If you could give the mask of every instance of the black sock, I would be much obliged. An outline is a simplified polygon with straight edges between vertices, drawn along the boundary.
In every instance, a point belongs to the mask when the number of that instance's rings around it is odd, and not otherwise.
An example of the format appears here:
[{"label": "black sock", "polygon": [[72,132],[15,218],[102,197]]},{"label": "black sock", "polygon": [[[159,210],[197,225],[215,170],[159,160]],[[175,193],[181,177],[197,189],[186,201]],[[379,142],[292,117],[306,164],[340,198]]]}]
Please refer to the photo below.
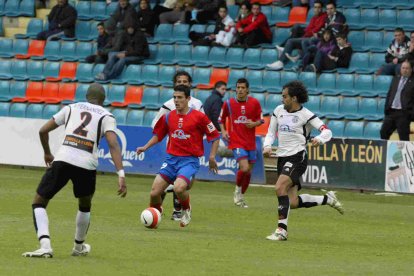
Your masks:
[{"label": "black sock", "polygon": [[278,222],[278,227],[285,229],[287,232],[288,214],[289,216],[290,205],[289,198],[286,194],[285,196],[278,196],[278,203],[279,201],[278,210],[279,219]]},{"label": "black sock", "polygon": [[175,192],[173,194],[173,201],[174,209],[175,211],[179,211],[183,208],[182,207],[177,196]]}]

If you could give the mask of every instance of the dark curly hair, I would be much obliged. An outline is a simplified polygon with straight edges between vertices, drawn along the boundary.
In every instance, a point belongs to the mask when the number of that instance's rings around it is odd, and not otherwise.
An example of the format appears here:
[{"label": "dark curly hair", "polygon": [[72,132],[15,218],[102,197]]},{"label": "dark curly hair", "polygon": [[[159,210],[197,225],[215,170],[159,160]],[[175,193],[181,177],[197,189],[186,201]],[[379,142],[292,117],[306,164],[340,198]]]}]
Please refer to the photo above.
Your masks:
[{"label": "dark curly hair", "polygon": [[287,89],[289,96],[292,97],[296,96],[297,98],[298,103],[302,104],[307,102],[308,100],[308,92],[306,88],[302,82],[300,81],[291,81],[283,86],[283,90],[286,89]]}]

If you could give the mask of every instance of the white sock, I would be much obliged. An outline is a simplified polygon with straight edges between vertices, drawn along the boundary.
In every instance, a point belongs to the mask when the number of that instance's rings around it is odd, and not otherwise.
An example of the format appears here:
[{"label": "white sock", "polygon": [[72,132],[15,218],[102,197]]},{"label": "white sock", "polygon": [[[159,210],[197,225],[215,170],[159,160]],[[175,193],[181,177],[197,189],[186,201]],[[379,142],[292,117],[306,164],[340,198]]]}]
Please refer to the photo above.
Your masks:
[{"label": "white sock", "polygon": [[76,218],[76,226],[75,241],[81,243],[83,243],[86,238],[87,232],[89,227],[90,219],[90,212],[84,212],[78,211]]},{"label": "white sock", "polygon": [[240,194],[241,194],[241,188],[243,187],[239,186],[236,185],[235,191]]},{"label": "white sock", "polygon": [[304,203],[316,203],[318,205],[322,205],[322,204],[324,200],[324,196],[319,196],[307,194],[302,194],[298,196],[302,199],[303,204]]},{"label": "white sock", "polygon": [[47,213],[45,208],[38,207],[33,209],[33,211],[35,222],[37,229],[37,236],[40,242],[40,244],[41,248],[50,249],[51,247],[49,231],[48,223],[49,224]]}]

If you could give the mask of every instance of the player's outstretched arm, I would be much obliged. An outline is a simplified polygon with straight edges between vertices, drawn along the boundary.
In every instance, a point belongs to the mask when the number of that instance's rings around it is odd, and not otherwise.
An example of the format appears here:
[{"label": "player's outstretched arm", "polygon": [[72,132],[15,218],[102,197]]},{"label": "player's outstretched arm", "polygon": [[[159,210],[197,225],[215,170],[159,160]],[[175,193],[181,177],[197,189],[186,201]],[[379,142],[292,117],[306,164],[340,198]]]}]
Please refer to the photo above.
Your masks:
[{"label": "player's outstretched arm", "polygon": [[117,135],[112,131],[108,131],[105,133],[105,137],[108,143],[111,155],[113,161],[118,174],[118,193],[121,197],[125,197],[127,193],[127,188],[125,180],[125,173],[123,167],[122,160],[122,156],[119,144],[118,145]]},{"label": "player's outstretched arm", "polygon": [[49,143],[49,132],[50,132],[57,128],[60,125],[57,125],[54,119],[51,119],[43,125],[39,131],[39,135],[44,152],[44,159],[47,167],[51,167],[50,166],[54,159],[54,157],[51,153]]},{"label": "player's outstretched arm", "polygon": [[217,174],[218,170],[217,162],[216,161],[215,156],[216,156],[219,145],[219,138],[212,143],[212,144],[210,152],[209,161],[209,168],[213,173]]},{"label": "player's outstretched arm", "polygon": [[138,147],[136,150],[136,152],[138,155],[152,147],[154,145],[158,143],[159,141],[158,137],[159,136],[155,135],[147,142],[147,144],[141,147]]}]

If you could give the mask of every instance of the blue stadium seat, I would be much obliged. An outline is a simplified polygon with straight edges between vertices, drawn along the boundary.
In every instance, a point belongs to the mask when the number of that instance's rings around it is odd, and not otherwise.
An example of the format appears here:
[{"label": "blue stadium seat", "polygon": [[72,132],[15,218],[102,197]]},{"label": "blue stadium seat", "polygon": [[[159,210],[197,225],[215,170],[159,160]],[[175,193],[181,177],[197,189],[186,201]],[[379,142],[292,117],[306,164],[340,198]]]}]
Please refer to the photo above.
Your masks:
[{"label": "blue stadium seat", "polygon": [[159,93],[159,88],[153,87],[146,87],[144,90],[142,101],[140,107],[143,108],[151,110],[157,110],[162,106],[159,104],[159,97],[160,91]]},{"label": "blue stadium seat", "polygon": [[370,60],[369,64],[370,68],[372,68],[373,71],[378,70],[384,64],[385,64],[384,54],[382,53],[372,53],[370,56]]},{"label": "blue stadium seat", "polygon": [[125,94],[125,86],[123,85],[112,85],[108,90],[107,96],[104,103],[105,106],[109,105],[114,102],[116,102],[120,103],[124,102]]},{"label": "blue stadium seat", "polygon": [[128,111],[127,109],[115,108],[114,108],[111,113],[113,114],[115,118],[118,125],[126,125],[126,120]]},{"label": "blue stadium seat", "polygon": [[332,131],[333,137],[344,137],[344,135],[345,121],[341,120],[331,120],[327,123],[327,127]]},{"label": "blue stadium seat", "polygon": [[192,60],[192,46],[190,45],[180,45],[180,46],[175,48],[175,54],[174,59],[176,63],[182,66],[190,66],[194,65],[194,62]]},{"label": "blue stadium seat", "polygon": [[377,121],[382,119],[383,117],[383,109],[381,113],[380,113],[376,110],[378,110],[378,106],[377,99],[373,98],[366,98],[362,97],[360,101],[358,111],[359,109],[359,114],[363,116],[364,119],[368,121]]},{"label": "blue stadium seat", "polygon": [[272,63],[278,60],[278,55],[277,51],[274,50],[276,49],[262,49],[261,52],[260,63],[263,67],[264,68],[267,64]]},{"label": "blue stadium seat", "polygon": [[316,116],[324,117],[320,115],[321,105],[321,97],[316,95],[310,95],[308,100],[309,101],[305,103],[304,106],[316,114],[318,115]]},{"label": "blue stadium seat", "polygon": [[25,39],[15,39],[13,43],[13,53],[14,55],[21,54],[27,54],[29,45],[29,41]]},{"label": "blue stadium seat", "polygon": [[375,77],[373,89],[377,92],[380,97],[386,97],[388,92],[389,87],[390,87],[393,76],[381,75],[379,75]]},{"label": "blue stadium seat", "polygon": [[44,80],[43,71],[43,62],[37,61],[32,61],[27,63],[27,75],[30,80],[35,80],[39,81]]},{"label": "blue stadium seat", "polygon": [[51,119],[53,115],[54,115],[59,112],[60,108],[60,105],[52,104],[48,104],[44,106],[42,116],[43,119]]},{"label": "blue stadium seat", "polygon": [[106,9],[106,13],[104,13],[108,16],[111,16],[116,10],[118,6],[118,2],[117,1],[113,1],[108,5],[107,5]]},{"label": "blue stadium seat", "polygon": [[141,74],[142,66],[140,65],[129,65],[122,73],[120,76],[115,79],[111,80],[112,85],[113,84],[124,84],[126,83],[139,85],[143,83],[141,80]]},{"label": "blue stadium seat", "polygon": [[38,33],[42,31],[43,31],[43,20],[35,18],[34,18],[30,20],[27,26],[26,33],[27,34],[16,34],[15,37],[17,39],[36,38]]},{"label": "blue stadium seat", "polygon": [[265,88],[263,86],[263,70],[249,70],[246,74],[247,78],[249,82],[249,90],[252,92],[264,93],[265,92]]},{"label": "blue stadium seat", "polygon": [[42,59],[46,59],[52,61],[59,61],[63,58],[60,57],[60,46],[61,48],[60,42],[56,41],[48,41],[45,46],[44,51],[44,57],[33,57],[33,59],[38,60]]},{"label": "blue stadium seat", "polygon": [[198,99],[203,103],[204,103],[207,98],[211,95],[211,91],[207,90],[208,91],[202,90],[198,90],[194,97]]},{"label": "blue stadium seat", "polygon": [[344,131],[344,137],[349,138],[353,138],[360,139],[364,138],[363,136],[364,122],[362,121],[348,121],[346,125]]},{"label": "blue stadium seat", "polygon": [[27,106],[26,112],[26,116],[27,118],[40,119],[42,118],[42,114],[44,105],[42,104],[31,104]]},{"label": "blue stadium seat", "polygon": [[389,46],[394,38],[394,32],[393,30],[391,31],[386,31],[384,35],[382,46],[382,48],[383,48],[385,52],[386,50]]},{"label": "blue stadium seat", "polygon": [[269,24],[273,25],[279,22],[287,22],[288,20],[289,15],[290,11],[290,7],[287,7],[273,6],[272,14],[269,21]]},{"label": "blue stadium seat", "polygon": [[77,14],[77,19],[82,20],[90,20],[92,19],[91,14],[91,1],[79,1],[76,6]]},{"label": "blue stadium seat", "polygon": [[229,5],[227,6],[228,10],[228,13],[232,19],[236,19],[238,15],[239,11],[239,6],[237,5]]},{"label": "blue stadium seat", "polygon": [[266,98],[265,104],[266,105],[262,106],[263,112],[263,114],[267,114],[272,115],[275,108],[281,104],[281,98],[279,95],[275,95],[271,94]]},{"label": "blue stadium seat", "polygon": [[176,42],[178,44],[190,44],[191,42],[191,40],[189,38],[189,29],[190,29],[189,25],[185,24],[176,24],[178,25],[174,25],[173,31],[173,35],[172,35],[174,42]]},{"label": "blue stadium seat", "polygon": [[157,111],[153,111],[149,110],[147,111],[146,111],[144,115],[143,126],[148,126],[150,127],[152,123],[153,120],[157,114]]},{"label": "blue stadium seat", "polygon": [[385,98],[380,98],[378,102],[377,110],[376,114],[380,116],[382,116],[383,112],[384,114],[385,104]]},{"label": "blue stadium seat", "polygon": [[0,102],[5,102],[9,101],[14,97],[11,95],[10,86],[10,82],[6,80],[1,80],[0,83]]},{"label": "blue stadium seat", "polygon": [[211,73],[211,69],[209,68],[196,68],[194,69],[193,80],[193,85],[196,86],[199,84],[209,84],[210,80]]},{"label": "blue stadium seat", "polygon": [[367,97],[374,97],[378,96],[378,91],[373,90],[373,82],[374,76],[372,75],[359,75],[359,76],[355,78],[354,87],[354,91],[358,93],[360,96]]},{"label": "blue stadium seat", "polygon": [[322,101],[320,110],[321,112],[326,118],[331,119],[343,119],[343,115],[339,113],[339,98],[334,96],[325,96]]},{"label": "blue stadium seat", "polygon": [[373,31],[368,31],[365,35],[365,41],[364,46],[367,51],[376,52],[380,52],[382,53],[386,51],[386,50],[387,49],[382,47],[384,37],[384,33],[383,32]]},{"label": "blue stadium seat", "polygon": [[244,70],[234,69],[232,70],[230,70],[228,81],[227,83],[228,83],[227,87],[233,89],[235,89],[237,80],[241,78],[245,78],[245,72]]},{"label": "blue stadium seat", "polygon": [[58,77],[60,69],[60,63],[58,62],[46,62],[44,65],[43,73],[45,78],[48,77]]},{"label": "blue stadium seat", "polygon": [[283,43],[286,39],[290,37],[291,29],[292,28],[275,28],[275,33],[273,33],[273,38],[272,45],[279,45]]},{"label": "blue stadium seat", "polygon": [[[393,9],[384,9],[379,11],[379,23],[381,26],[383,28],[387,30],[394,30],[397,25],[397,10]],[[387,0],[388,2],[390,1],[388,0]]]},{"label": "blue stadium seat", "polygon": [[152,42],[166,44],[172,44],[174,41],[172,37],[173,27],[173,25],[171,24],[160,24],[157,28],[155,32],[154,38],[148,42]]},{"label": "blue stadium seat", "polygon": [[281,93],[281,88],[280,81],[281,75],[280,77],[280,72],[276,71],[269,71],[265,70],[264,72],[263,79],[263,87],[267,92],[272,93]]},{"label": "blue stadium seat", "polygon": [[1,65],[0,68],[0,79],[7,80],[8,80],[12,79],[11,68],[12,62],[8,60],[4,60]]},{"label": "blue stadium seat", "polygon": [[[223,47],[214,47],[210,49],[208,61],[205,65],[205,66],[209,66],[207,65],[210,64],[215,67],[222,68],[228,67],[228,65],[224,63],[224,62],[226,55],[227,49]],[[196,66],[200,66],[199,63],[196,63]]]},{"label": "blue stadium seat", "polygon": [[168,101],[172,99],[173,97],[174,90],[172,89],[163,89],[160,93],[160,95],[158,103],[163,104]]},{"label": "blue stadium seat", "polygon": [[345,119],[352,120],[357,120],[362,119],[362,117],[358,112],[359,99],[356,97],[343,97],[340,102],[339,113],[343,115]]},{"label": "blue stadium seat", "polygon": [[144,115],[144,110],[130,110],[128,113],[126,121],[126,125],[135,126],[139,126],[143,125]]},{"label": "blue stadium seat", "polygon": [[320,91],[319,93],[317,89],[316,91],[316,86],[317,82],[316,73],[312,72],[301,72],[299,76],[299,80],[303,82],[307,88],[310,95],[311,94],[320,94]]},{"label": "blue stadium seat", "polygon": [[261,50],[256,48],[249,48],[245,51],[243,59],[243,63],[247,68],[251,69],[260,70],[265,68],[265,65],[259,63],[261,55]]},{"label": "blue stadium seat", "polygon": [[379,23],[379,14],[378,9],[361,9],[361,26],[365,27],[366,29],[373,30],[379,30],[382,28],[380,24]]},{"label": "blue stadium seat", "polygon": [[73,41],[69,41],[65,42],[62,42],[61,44],[60,53],[61,58],[62,56],[63,61],[77,61],[78,59],[76,55],[76,43]]},{"label": "blue stadium seat", "polygon": [[293,72],[286,72],[286,71],[281,74],[281,87],[282,87],[286,84],[290,82],[298,79],[298,77],[297,73]]},{"label": "blue stadium seat", "polygon": [[158,79],[161,85],[165,87],[172,87],[173,85],[173,80],[172,80],[176,70],[174,66],[162,66],[159,70],[159,72]]},{"label": "blue stadium seat", "polygon": [[193,49],[192,58],[193,62],[194,61],[196,66],[203,67],[210,66],[211,63],[208,60],[208,56],[210,48],[207,46],[198,46]]},{"label": "blue stadium seat", "polygon": [[[89,22],[81,21],[77,21],[75,28],[75,36],[77,40],[82,41],[91,41],[92,39],[91,37],[90,39],[91,27],[91,23]],[[64,37],[61,39],[66,40],[75,40],[75,38],[70,38]]]},{"label": "blue stadium seat", "polygon": [[193,24],[190,29],[190,33],[192,31],[200,33],[205,33],[206,31],[206,25],[202,24]]},{"label": "blue stadium seat", "polygon": [[103,20],[107,20],[109,17],[110,16],[106,15],[106,5],[108,5],[104,2],[94,1],[96,2],[91,2],[90,15],[94,20],[103,21]]},{"label": "blue stadium seat", "polygon": [[23,98],[26,94],[27,82],[23,81],[15,81],[10,84],[10,93],[11,97]]},{"label": "blue stadium seat", "polygon": [[359,9],[354,8],[350,8],[348,9],[344,9],[343,13],[346,18],[347,23],[351,29],[355,30],[356,29],[362,29],[361,24],[361,13]]},{"label": "blue stadium seat", "polygon": [[11,103],[8,103],[0,102],[0,117],[5,117],[9,116],[10,104]]},{"label": "blue stadium seat", "polygon": [[0,0],[0,16],[3,16],[4,15],[5,3],[6,0]]},{"label": "blue stadium seat", "polygon": [[92,44],[89,42],[78,42],[76,46],[76,57],[80,62],[84,62],[86,57],[95,53],[92,52]]},{"label": "blue stadium seat", "polygon": [[336,82],[336,89],[341,95],[346,96],[356,96],[359,94],[354,92],[354,75],[352,74],[339,74],[337,79]]},{"label": "blue stadium seat", "polygon": [[[86,101],[86,94],[89,87],[89,84],[79,84],[76,90],[76,92],[74,102],[82,102]],[[71,102],[69,101],[62,101],[63,104]]]},{"label": "blue stadium seat", "polygon": [[4,38],[2,39],[0,39],[0,58],[10,58],[14,56],[12,53],[13,53],[13,41],[12,39]]},{"label": "blue stadium seat", "polygon": [[19,5],[20,1],[14,0],[11,1],[9,0],[7,1],[6,2],[4,8],[4,12],[6,16],[11,17],[18,17],[19,15]]},{"label": "blue stadium seat", "polygon": [[158,45],[156,44],[150,44],[149,47],[150,57],[143,60],[144,64],[149,64],[151,65],[160,64],[162,60],[159,56],[160,52],[159,50],[158,52]]},{"label": "blue stadium seat", "polygon": [[244,49],[240,48],[229,48],[226,54],[225,64],[226,63],[228,64],[230,68],[238,69],[242,69],[246,67],[245,66],[243,63]]},{"label": "blue stadium seat", "polygon": [[90,83],[94,81],[94,76],[92,75],[93,71],[93,68],[94,64],[83,63],[79,63],[77,67],[76,76],[75,75],[75,80],[79,82]]},{"label": "blue stadium seat", "polygon": [[414,30],[413,19],[413,11],[411,10],[399,10],[397,19],[398,25],[398,26],[403,28],[406,31],[410,31]]},{"label": "blue stadium seat", "polygon": [[348,68],[337,68],[337,72],[340,74],[350,73],[354,73],[357,72],[361,74],[364,73],[371,73],[371,71],[369,67],[369,54],[367,53],[353,53],[352,57],[351,58],[350,64]]},{"label": "blue stadium seat", "polygon": [[382,124],[381,122],[368,122],[365,126],[363,136],[366,139],[373,139],[380,140],[380,131]]},{"label": "blue stadium seat", "polygon": [[351,44],[354,51],[366,51],[366,48],[364,47],[365,35],[363,31],[350,31],[348,35],[348,40]]},{"label": "blue stadium seat", "polygon": [[22,80],[20,81],[28,80],[27,71],[27,62],[24,60],[17,60],[12,63],[11,73],[12,75],[15,80]]},{"label": "blue stadium seat", "polygon": [[157,62],[161,63],[161,61],[163,65],[172,65],[176,64],[175,55],[175,45],[161,45],[160,44],[157,58],[159,58],[159,60]]},{"label": "blue stadium seat", "polygon": [[33,0],[23,0],[20,2],[19,11],[19,15],[21,16],[34,17],[35,15],[35,1]]},{"label": "blue stadium seat", "polygon": [[317,82],[317,90],[324,95],[338,95],[339,93],[336,89],[336,74],[330,73],[324,73],[319,76],[319,78]]},{"label": "blue stadium seat", "polygon": [[259,101],[261,107],[263,108],[265,105],[266,98],[265,94],[259,93],[250,93],[249,97],[250,96],[254,98]]},{"label": "blue stadium seat", "polygon": [[10,108],[9,112],[9,116],[12,117],[25,118],[26,116],[26,104],[22,103],[13,103]]},{"label": "blue stadium seat", "polygon": [[156,65],[146,65],[142,67],[142,69],[140,81],[144,83],[145,85],[154,86],[159,86],[160,84],[158,80],[158,66]]}]

